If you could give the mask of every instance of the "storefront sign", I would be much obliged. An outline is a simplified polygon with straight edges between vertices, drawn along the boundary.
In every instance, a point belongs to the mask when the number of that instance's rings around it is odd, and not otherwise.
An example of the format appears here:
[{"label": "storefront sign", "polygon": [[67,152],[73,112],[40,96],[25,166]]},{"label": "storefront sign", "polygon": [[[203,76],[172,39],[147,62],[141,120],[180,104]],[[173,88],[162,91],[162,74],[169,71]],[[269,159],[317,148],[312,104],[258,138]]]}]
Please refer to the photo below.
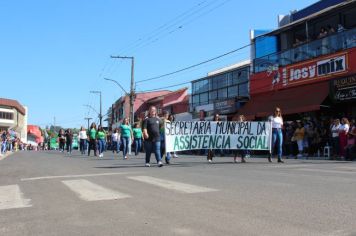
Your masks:
[{"label": "storefront sign", "polygon": [[232,99],[223,101],[215,102],[214,104],[214,108],[215,112],[219,113],[220,114],[227,114],[235,112],[237,110],[236,106],[236,102],[235,99]]},{"label": "storefront sign", "polygon": [[356,75],[340,79],[333,80],[331,84],[331,93],[333,94],[332,98],[333,96],[334,101],[338,102],[354,100],[356,99]]},{"label": "storefront sign", "polygon": [[279,67],[278,64],[272,65],[266,71],[254,74],[251,75],[250,89],[250,93],[253,94],[286,88],[299,85],[329,80],[336,76],[351,74],[356,73],[356,50],[348,50],[341,53],[334,54],[327,56],[320,57],[316,59],[307,61],[304,62],[283,67]]},{"label": "storefront sign", "polygon": [[272,131],[270,122],[223,122],[201,121],[181,121],[177,122],[171,122],[165,123],[165,137],[166,151],[168,152],[199,149],[213,149],[264,150],[270,150],[271,146],[271,139]]}]

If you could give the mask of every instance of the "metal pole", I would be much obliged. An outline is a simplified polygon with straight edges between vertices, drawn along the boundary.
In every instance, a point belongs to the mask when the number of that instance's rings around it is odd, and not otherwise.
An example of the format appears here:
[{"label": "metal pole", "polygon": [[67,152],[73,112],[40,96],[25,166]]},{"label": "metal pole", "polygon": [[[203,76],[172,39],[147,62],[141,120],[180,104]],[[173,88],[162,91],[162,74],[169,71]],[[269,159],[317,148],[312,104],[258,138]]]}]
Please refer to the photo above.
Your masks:
[{"label": "metal pole", "polygon": [[100,125],[102,128],[102,94],[100,90]]},{"label": "metal pole", "polygon": [[134,99],[135,95],[134,80],[134,57],[132,57],[131,60],[131,78],[130,95],[130,107],[131,121],[132,126],[134,123]]}]

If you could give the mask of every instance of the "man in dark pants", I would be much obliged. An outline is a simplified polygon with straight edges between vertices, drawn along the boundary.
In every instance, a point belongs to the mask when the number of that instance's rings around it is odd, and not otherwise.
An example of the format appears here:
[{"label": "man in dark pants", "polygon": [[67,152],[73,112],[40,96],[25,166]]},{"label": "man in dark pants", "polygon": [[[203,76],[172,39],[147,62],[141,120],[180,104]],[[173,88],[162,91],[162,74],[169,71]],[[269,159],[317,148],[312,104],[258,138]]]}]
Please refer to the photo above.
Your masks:
[{"label": "man in dark pants", "polygon": [[154,151],[158,166],[161,167],[163,166],[161,159],[160,148],[160,135],[159,128],[162,123],[162,122],[157,116],[157,114],[156,107],[152,106],[149,109],[149,114],[148,118],[145,119],[143,123],[143,130],[144,144],[146,155],[146,162],[145,166],[148,167],[150,166],[150,161],[151,153]]}]

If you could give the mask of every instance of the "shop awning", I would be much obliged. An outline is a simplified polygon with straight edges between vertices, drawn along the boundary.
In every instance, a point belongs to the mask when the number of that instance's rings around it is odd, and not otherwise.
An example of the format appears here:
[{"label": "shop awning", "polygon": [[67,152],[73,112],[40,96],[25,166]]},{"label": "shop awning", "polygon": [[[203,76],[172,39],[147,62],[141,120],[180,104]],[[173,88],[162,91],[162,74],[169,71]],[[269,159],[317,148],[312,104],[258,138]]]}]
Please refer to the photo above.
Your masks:
[{"label": "shop awning", "polygon": [[251,120],[257,117],[266,117],[273,114],[275,107],[280,107],[282,111],[282,114],[291,114],[319,110],[322,103],[325,100],[329,93],[329,82],[323,82],[321,83],[311,84],[302,86],[259,94],[253,96],[248,103],[243,106],[238,112],[238,114],[234,117],[234,121],[238,119],[238,115],[244,115],[247,119]]}]

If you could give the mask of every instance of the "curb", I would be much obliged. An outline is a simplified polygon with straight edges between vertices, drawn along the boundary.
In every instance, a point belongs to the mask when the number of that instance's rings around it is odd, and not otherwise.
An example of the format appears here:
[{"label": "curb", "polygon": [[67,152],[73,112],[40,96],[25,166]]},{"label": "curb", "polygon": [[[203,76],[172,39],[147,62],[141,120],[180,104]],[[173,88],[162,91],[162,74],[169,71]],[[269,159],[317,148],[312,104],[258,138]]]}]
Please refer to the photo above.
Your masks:
[{"label": "curb", "polygon": [[14,153],[15,152],[8,152],[4,155],[1,155],[0,157],[0,161],[5,159]]}]

